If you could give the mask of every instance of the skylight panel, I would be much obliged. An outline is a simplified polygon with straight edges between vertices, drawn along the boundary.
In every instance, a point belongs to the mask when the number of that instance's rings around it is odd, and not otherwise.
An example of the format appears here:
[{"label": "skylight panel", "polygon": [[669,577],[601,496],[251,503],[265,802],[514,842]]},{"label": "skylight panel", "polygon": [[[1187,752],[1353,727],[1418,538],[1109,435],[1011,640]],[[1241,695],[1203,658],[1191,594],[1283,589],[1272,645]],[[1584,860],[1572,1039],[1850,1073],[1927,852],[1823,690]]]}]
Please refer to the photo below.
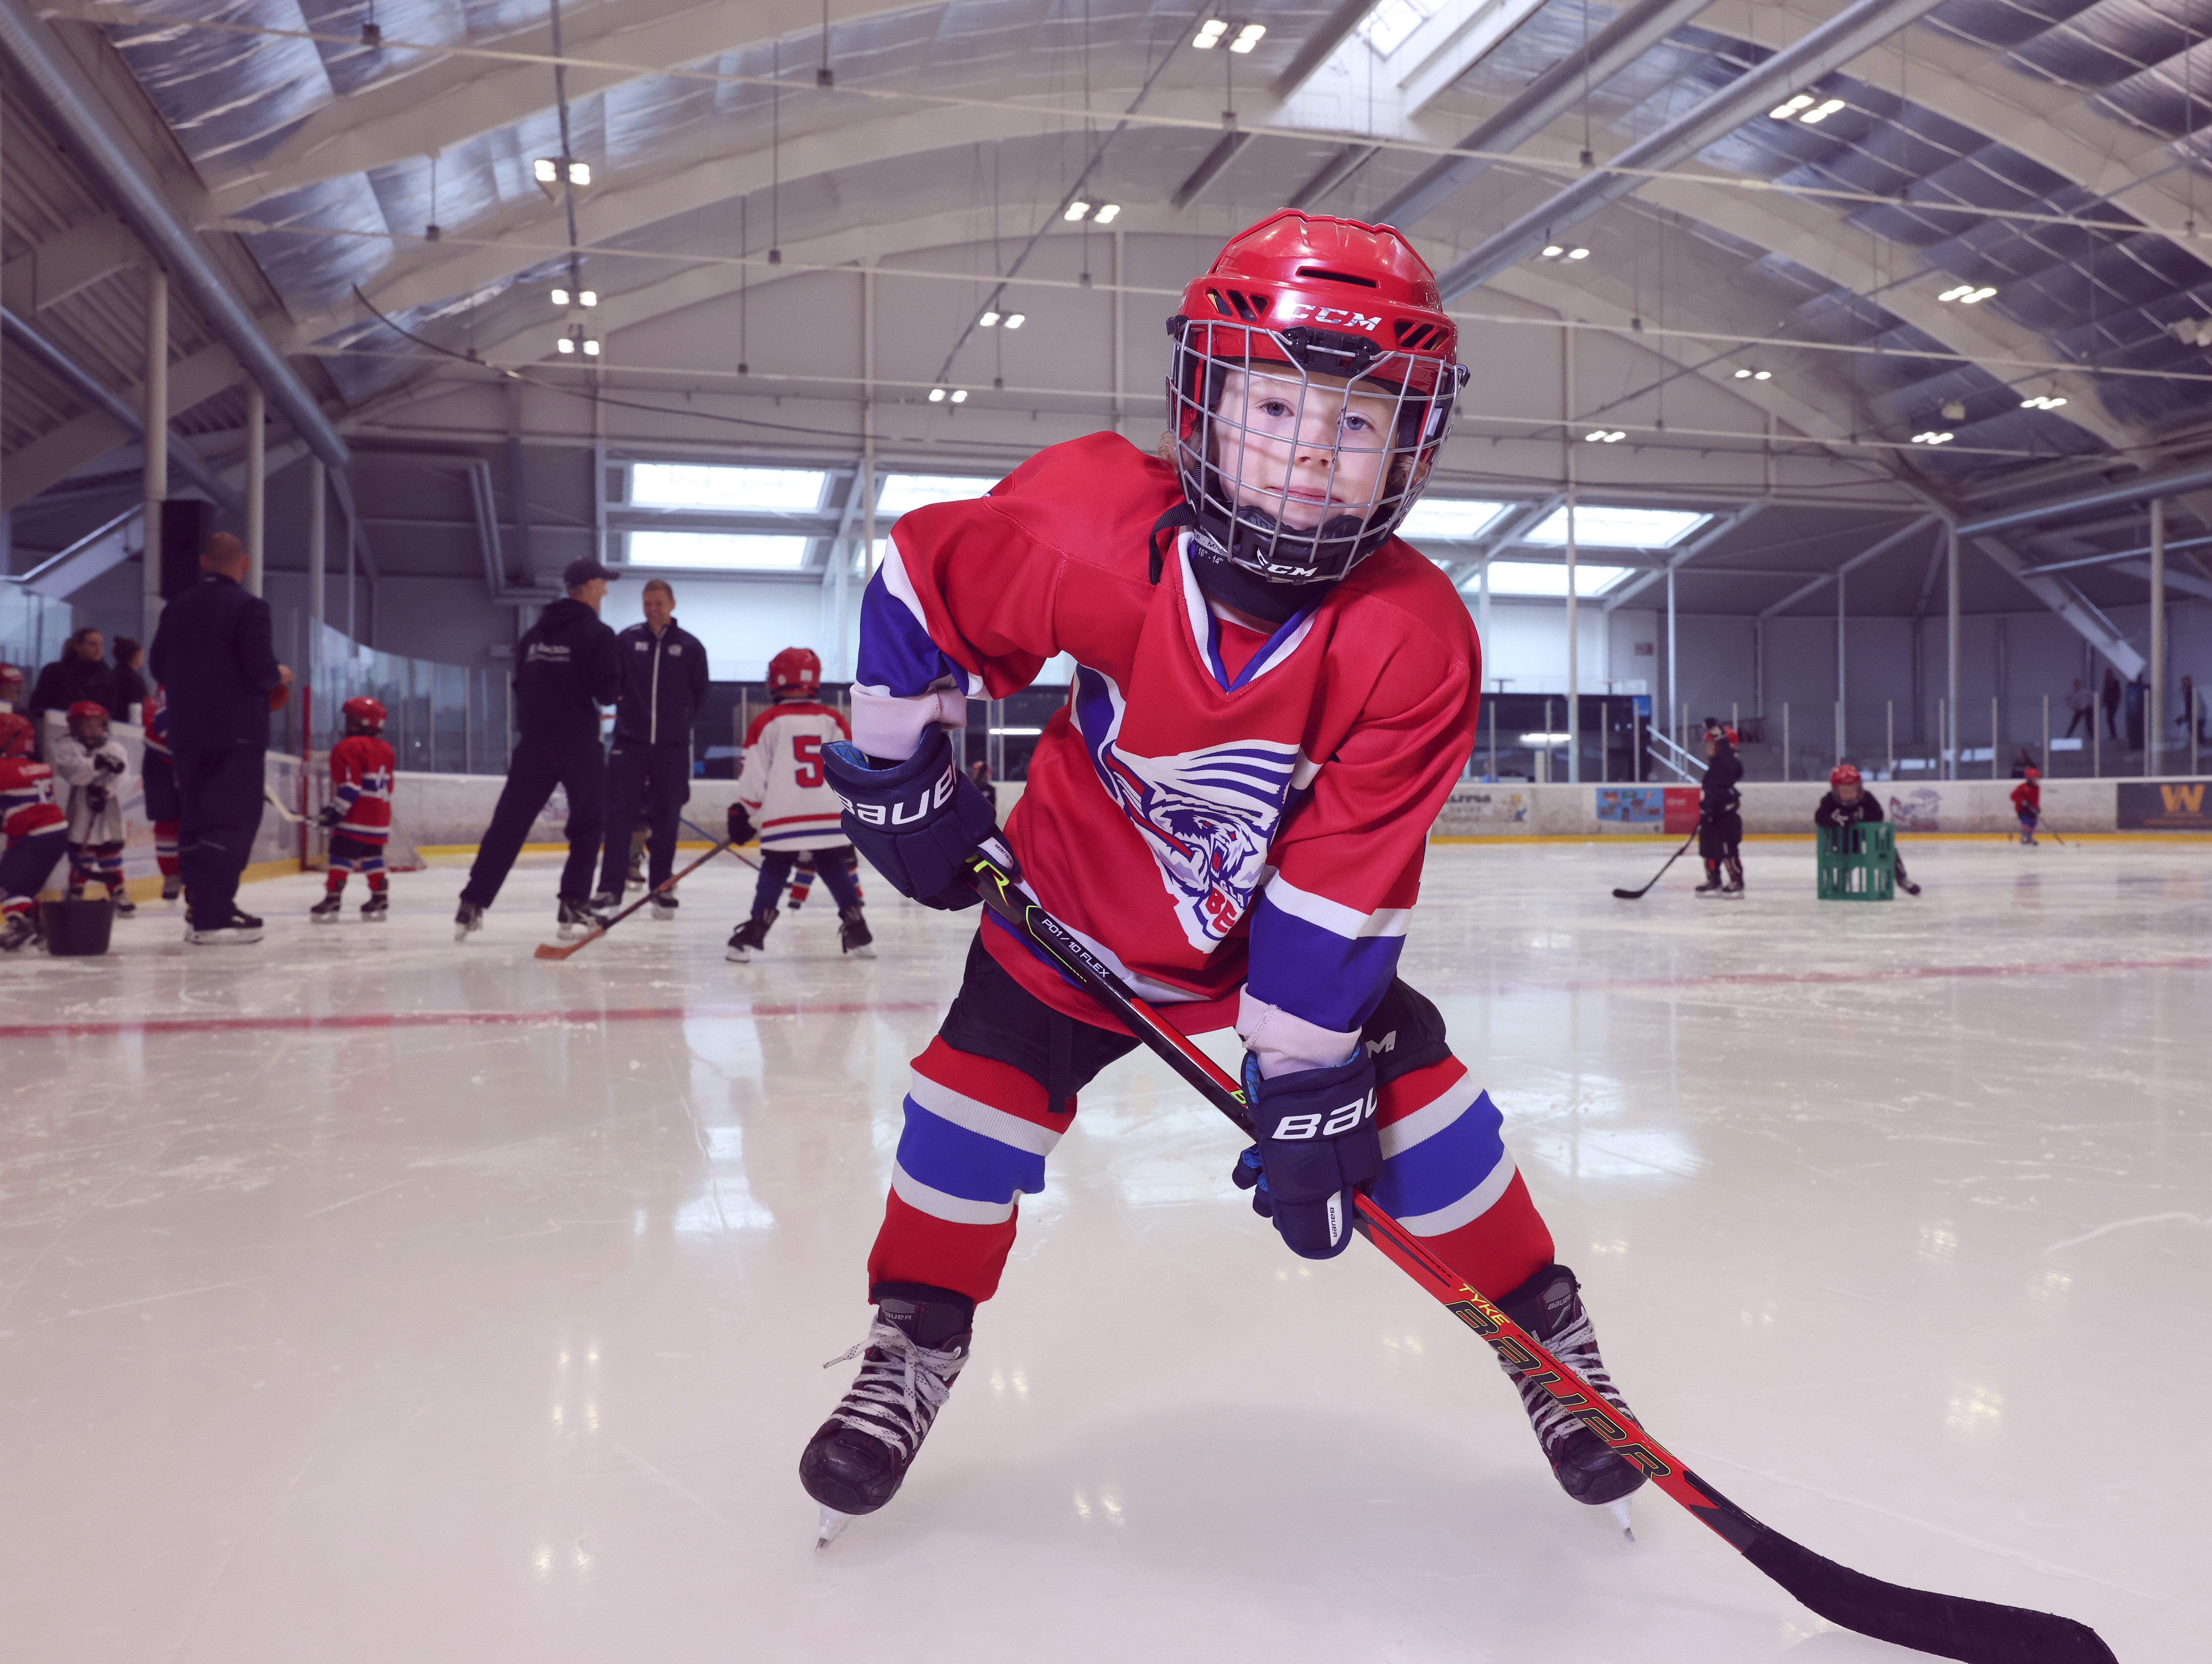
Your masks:
[{"label": "skylight panel", "polygon": [[[1630,507],[1581,507],[1574,511],[1574,531],[1577,548],[1663,549],[1673,547],[1711,517],[1698,512]],[[1568,538],[1568,510],[1562,507],[1527,535],[1525,541],[1532,545],[1564,547]]]},{"label": "skylight panel", "polygon": [[1386,58],[1400,47],[1436,9],[1431,0],[1381,0],[1359,23],[1357,32],[1377,55]]},{"label": "skylight panel", "polygon": [[631,504],[646,507],[764,513],[819,510],[828,476],[825,471],[665,463],[636,463],[631,470]]},{"label": "skylight panel", "polygon": [[[1489,566],[1491,595],[1564,599],[1566,595],[1566,567],[1562,563],[1494,561]],[[1595,565],[1577,562],[1575,592],[1577,598],[1589,598],[1604,595],[1637,569],[1633,568]],[[1479,575],[1462,586],[1472,592],[1480,584]]]},{"label": "skylight panel", "polygon": [[725,572],[797,572],[804,568],[809,539],[804,537],[649,531],[635,531],[628,534],[628,564],[633,568],[651,567]]},{"label": "skylight panel", "polygon": [[1479,536],[1504,512],[1507,505],[1493,501],[1425,497],[1413,507],[1398,529],[1400,534],[1412,539],[1425,538],[1445,541],[1472,540]]},{"label": "skylight panel", "polygon": [[906,474],[885,475],[878,506],[878,514],[899,515],[912,509],[942,502],[974,499],[988,494],[993,481],[976,477]]}]

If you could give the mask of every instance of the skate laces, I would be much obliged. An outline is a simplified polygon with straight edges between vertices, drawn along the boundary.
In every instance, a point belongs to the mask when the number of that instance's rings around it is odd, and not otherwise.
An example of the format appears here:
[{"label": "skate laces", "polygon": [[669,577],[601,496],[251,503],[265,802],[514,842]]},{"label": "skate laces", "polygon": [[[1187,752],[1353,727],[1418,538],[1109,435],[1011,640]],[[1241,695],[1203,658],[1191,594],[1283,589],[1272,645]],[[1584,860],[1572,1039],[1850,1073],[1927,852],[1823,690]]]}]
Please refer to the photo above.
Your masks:
[{"label": "skate laces", "polygon": [[935,1351],[921,1345],[894,1324],[878,1318],[866,1339],[824,1363],[825,1369],[861,1357],[862,1370],[830,1419],[885,1442],[899,1461],[909,1460],[923,1439],[966,1361],[964,1351]]},{"label": "skate laces", "polygon": [[[1616,1411],[1633,1416],[1614,1387],[1596,1345],[1593,1323],[1585,1311],[1578,1310],[1574,1321],[1543,1345],[1558,1360],[1573,1369]],[[1542,1385],[1528,1381],[1522,1371],[1508,1367],[1505,1371],[1516,1385],[1540,1442],[1547,1454],[1571,1434],[1585,1430],[1572,1411],[1562,1406]]]}]

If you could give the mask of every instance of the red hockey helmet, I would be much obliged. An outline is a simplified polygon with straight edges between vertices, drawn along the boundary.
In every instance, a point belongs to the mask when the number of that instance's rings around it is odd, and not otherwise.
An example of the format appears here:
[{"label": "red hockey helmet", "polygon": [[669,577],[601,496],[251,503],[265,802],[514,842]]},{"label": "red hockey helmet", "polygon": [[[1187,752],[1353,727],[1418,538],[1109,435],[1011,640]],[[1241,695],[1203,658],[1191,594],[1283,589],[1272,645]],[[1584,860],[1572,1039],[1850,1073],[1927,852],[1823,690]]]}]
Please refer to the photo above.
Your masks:
[{"label": "red hockey helmet", "polygon": [[78,701],[70,705],[65,713],[67,726],[71,735],[81,739],[91,737],[90,724],[97,721],[99,736],[105,736],[110,719],[110,713],[105,706],[92,701]]},{"label": "red hockey helmet", "polygon": [[1736,728],[1715,718],[1710,717],[1705,720],[1704,730],[1706,738],[1717,739],[1733,748],[1741,744],[1740,733]]},{"label": "red hockey helmet", "polygon": [[23,673],[16,665],[0,661],[0,699],[12,705],[21,701],[25,683]]},{"label": "red hockey helmet", "polygon": [[1213,556],[1279,585],[1336,581],[1389,540],[1421,494],[1468,371],[1455,361],[1456,335],[1429,267],[1395,228],[1285,209],[1230,240],[1206,274],[1191,282],[1167,327],[1174,344],[1167,390],[1175,460],[1199,541]]},{"label": "red hockey helmet", "polygon": [[2041,771],[2037,768],[2031,766],[2025,768],[2023,772],[2023,776],[2026,780],[2032,781],[2039,780],[2041,777]]},{"label": "red hockey helmet", "polygon": [[769,661],[768,674],[769,685],[772,694],[790,690],[811,694],[818,690],[822,673],[821,660],[814,651],[802,647],[790,647],[781,652]]},{"label": "red hockey helmet", "polygon": [[1862,774],[1855,766],[1848,763],[1841,763],[1833,768],[1829,778],[1831,786],[1840,786],[1847,784],[1856,786],[1863,784]]},{"label": "red hockey helmet", "polygon": [[349,732],[356,729],[370,732],[380,731],[387,720],[386,709],[378,700],[367,695],[356,695],[343,701],[341,709]]},{"label": "red hockey helmet", "polygon": [[34,731],[29,720],[19,714],[0,712],[0,757],[27,758],[33,754]]}]

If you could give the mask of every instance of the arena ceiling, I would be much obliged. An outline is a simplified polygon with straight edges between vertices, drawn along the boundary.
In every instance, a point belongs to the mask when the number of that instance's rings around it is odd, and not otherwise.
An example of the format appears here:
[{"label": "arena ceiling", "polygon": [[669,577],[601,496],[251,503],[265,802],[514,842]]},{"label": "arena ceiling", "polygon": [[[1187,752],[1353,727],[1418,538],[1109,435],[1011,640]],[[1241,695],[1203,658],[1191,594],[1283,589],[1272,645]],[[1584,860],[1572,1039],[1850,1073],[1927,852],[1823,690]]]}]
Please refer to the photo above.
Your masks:
[{"label": "arena ceiling", "polygon": [[[1565,444],[1601,427],[1657,482],[1717,452],[1818,459],[1825,473],[1767,470],[1769,506],[1693,568],[1774,571],[1753,610],[1939,513],[2193,465],[2212,445],[2212,231],[2205,228],[2208,0],[1862,0],[1856,5],[1649,0],[1619,9],[1570,0],[1240,0],[1228,9],[1121,0],[970,0],[881,7],[861,0],[635,0],[549,9],[544,0],[149,0],[136,6],[59,0],[37,14],[302,381],[349,435],[498,365],[674,400],[684,355],[649,365],[624,343],[683,339],[665,323],[726,301],[904,264],[967,282],[949,303],[883,326],[988,405],[976,307],[1037,236],[1048,253],[1021,269],[1066,284],[1078,239],[1085,288],[1112,289],[1095,219],[1066,220],[1069,201],[1116,204],[1115,239],[1207,241],[1281,203],[1400,222],[1448,276],[1469,327],[1619,343],[1603,386],[1539,419],[1503,412],[1465,438]],[[11,319],[80,372],[76,381],[10,349],[0,422],[9,507],[96,488],[119,436],[86,384],[131,401],[142,375],[136,254],[93,178],[26,107],[9,66],[4,247]],[[172,327],[174,429],[218,469],[234,463],[245,372],[186,300]],[[2012,537],[2017,565],[2070,563],[2048,586],[2105,608],[2141,600],[2139,509]],[[1928,542],[1899,537],[1853,592],[1899,611],[1928,604]],[[553,285],[590,288],[599,304],[570,333],[605,343],[599,362],[562,361],[545,297]],[[1775,61],[1848,24],[1856,32],[1775,89]],[[1531,87],[1580,52],[1595,58],[1517,126]],[[1132,317],[1165,312],[1161,285],[1126,278]],[[540,182],[542,158],[588,168],[588,186]],[[1520,250],[1510,234],[1534,223],[1560,253]],[[2212,587],[2185,546],[2176,582]],[[927,374],[884,396],[919,404]],[[851,399],[789,383],[784,397]]]}]

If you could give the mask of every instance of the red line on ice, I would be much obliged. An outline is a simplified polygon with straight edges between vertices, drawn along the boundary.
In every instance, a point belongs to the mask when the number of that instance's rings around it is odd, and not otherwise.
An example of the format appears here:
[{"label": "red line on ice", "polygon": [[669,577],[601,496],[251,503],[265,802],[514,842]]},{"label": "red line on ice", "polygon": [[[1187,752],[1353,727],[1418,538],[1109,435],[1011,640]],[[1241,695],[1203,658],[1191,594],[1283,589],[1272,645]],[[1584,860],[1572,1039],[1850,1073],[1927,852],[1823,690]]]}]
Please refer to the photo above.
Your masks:
[{"label": "red line on ice", "polygon": [[284,1016],[173,1018],[70,1022],[0,1025],[0,1035],[13,1037],[76,1036],[299,1030],[365,1030],[450,1026],[543,1026],[708,1017],[758,1018],[938,1011],[939,1002],[894,1001],[888,1002],[766,1005],[734,1005],[477,1012],[462,1011],[366,1012]]},{"label": "red line on ice", "polygon": [[1542,992],[1573,993],[1791,985],[1842,985],[1888,981],[2101,974],[2126,971],[2212,969],[2212,955],[2142,960],[2026,961],[2013,963],[1914,966],[1854,971],[1784,971],[1717,974],[1705,976],[1595,980],[1555,982],[1523,981],[1488,985],[1459,984],[1431,991],[1457,994]]}]

